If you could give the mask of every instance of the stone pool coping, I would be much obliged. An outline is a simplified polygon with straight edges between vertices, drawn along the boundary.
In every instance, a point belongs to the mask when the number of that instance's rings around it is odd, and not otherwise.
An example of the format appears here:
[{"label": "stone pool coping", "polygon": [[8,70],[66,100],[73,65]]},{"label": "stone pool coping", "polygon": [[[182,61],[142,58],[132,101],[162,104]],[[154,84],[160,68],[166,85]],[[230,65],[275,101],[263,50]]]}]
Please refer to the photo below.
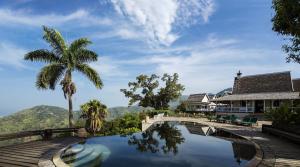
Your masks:
[{"label": "stone pool coping", "polygon": [[72,145],[70,145],[60,150],[56,153],[54,155],[52,159],[54,165],[58,167],[69,167],[71,166],[66,164],[66,162],[65,164],[61,158],[61,154],[67,149]]}]

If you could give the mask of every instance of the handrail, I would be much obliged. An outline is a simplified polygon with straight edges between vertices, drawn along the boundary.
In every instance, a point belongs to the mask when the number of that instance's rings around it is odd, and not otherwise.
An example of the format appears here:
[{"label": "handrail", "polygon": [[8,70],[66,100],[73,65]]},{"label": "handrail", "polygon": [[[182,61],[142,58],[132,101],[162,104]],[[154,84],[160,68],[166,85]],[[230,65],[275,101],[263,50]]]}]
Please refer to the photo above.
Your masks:
[{"label": "handrail", "polygon": [[50,129],[38,130],[30,131],[26,131],[18,132],[14,133],[0,134],[0,141],[2,141],[7,140],[20,138],[34,136],[42,136],[43,139],[50,139],[54,133],[58,133],[73,132],[77,132],[79,128],[80,127],[75,127],[77,128],[64,128]]}]

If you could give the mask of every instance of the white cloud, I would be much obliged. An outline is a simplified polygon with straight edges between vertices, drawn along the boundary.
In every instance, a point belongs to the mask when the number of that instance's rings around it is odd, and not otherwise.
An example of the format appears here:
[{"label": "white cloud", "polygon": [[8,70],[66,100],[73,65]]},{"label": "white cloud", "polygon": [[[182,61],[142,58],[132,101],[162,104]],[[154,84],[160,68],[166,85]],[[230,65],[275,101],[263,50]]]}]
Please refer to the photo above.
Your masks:
[{"label": "white cloud", "polygon": [[123,77],[128,76],[128,74],[127,72],[122,70],[119,65],[118,63],[119,62],[108,57],[103,56],[101,57],[100,57],[98,61],[94,63],[91,64],[92,67],[96,70],[97,70],[99,74],[104,76],[105,77]]},{"label": "white cloud", "polygon": [[201,16],[204,22],[208,22],[209,18],[214,11],[214,0],[150,0],[152,1],[144,0],[111,0],[114,6],[118,13],[129,18],[130,21],[135,25],[143,28],[143,32],[147,35],[148,41],[150,44],[159,45],[163,45],[168,46],[170,45],[179,38],[179,35],[173,31],[175,25],[180,26],[187,26],[194,23],[198,21],[198,17]]},{"label": "white cloud", "polygon": [[134,29],[134,27],[123,26],[119,26],[119,27],[111,31],[103,32],[98,32],[91,35],[91,38],[103,39],[112,38],[117,38],[133,40],[141,40],[145,38],[146,36],[142,33],[137,30]]},{"label": "white cloud", "polygon": [[[178,73],[180,77],[180,81],[186,86],[185,94],[201,92],[210,92],[215,93],[224,88],[231,87],[233,83],[236,71],[241,70],[246,75],[272,72],[285,71],[289,70],[293,71],[294,77],[300,75],[297,64],[289,64],[285,63],[284,58],[280,49],[276,50],[265,48],[255,48],[257,47],[250,48],[239,46],[239,40],[231,39],[220,39],[215,36],[213,37],[209,36],[207,40],[200,44],[189,46],[183,46],[179,48],[160,50],[153,55],[147,56],[132,60],[123,60],[120,64],[136,66],[142,66],[146,69],[150,69],[150,73],[155,73],[159,74],[168,73]],[[181,50],[188,53],[183,54]]]},{"label": "white cloud", "polygon": [[0,9],[0,20],[1,20],[0,24],[5,26],[14,25],[38,26],[45,25],[55,26],[62,25],[68,22],[74,21],[78,21],[78,25],[84,26],[91,25],[107,25],[111,24],[111,20],[110,20],[106,18],[99,18],[92,15],[87,11],[82,9],[75,11],[75,12],[64,15],[57,14],[53,13],[43,15],[39,15],[31,13],[27,11],[22,10]]},{"label": "white cloud", "polygon": [[0,44],[0,65],[11,66],[18,68],[25,68],[25,65],[22,63],[24,55],[28,52],[26,50],[18,47],[14,45],[2,42]]}]

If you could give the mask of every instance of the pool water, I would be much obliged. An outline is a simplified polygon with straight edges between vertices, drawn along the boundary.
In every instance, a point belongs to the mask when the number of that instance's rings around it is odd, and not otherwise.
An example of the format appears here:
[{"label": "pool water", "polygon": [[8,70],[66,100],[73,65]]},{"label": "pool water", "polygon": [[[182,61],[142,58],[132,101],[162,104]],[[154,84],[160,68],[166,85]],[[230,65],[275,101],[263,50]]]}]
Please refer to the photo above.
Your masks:
[{"label": "pool water", "polygon": [[65,150],[61,157],[64,162],[70,166],[95,167],[231,167],[246,166],[249,161],[253,158],[256,152],[253,144],[243,139],[236,137],[232,138],[230,134],[215,129],[210,127],[199,124],[184,122],[163,122],[151,126],[147,131],[126,136],[118,136],[96,137],[87,139],[84,143],[78,143]]}]

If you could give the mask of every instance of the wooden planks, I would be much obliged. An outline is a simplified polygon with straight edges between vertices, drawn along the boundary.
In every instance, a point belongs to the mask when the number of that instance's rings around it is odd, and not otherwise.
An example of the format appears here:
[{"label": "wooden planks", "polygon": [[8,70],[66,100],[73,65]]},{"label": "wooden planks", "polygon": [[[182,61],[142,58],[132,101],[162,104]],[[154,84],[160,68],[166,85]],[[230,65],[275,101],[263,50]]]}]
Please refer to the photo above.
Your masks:
[{"label": "wooden planks", "polygon": [[2,147],[0,147],[0,167],[37,167],[40,160],[42,157],[43,159],[47,156],[51,158],[51,155],[62,148],[67,146],[68,145],[78,141],[81,139],[74,137],[68,137],[66,138],[59,138],[51,140],[41,141],[36,141],[25,143],[8,146]]}]

